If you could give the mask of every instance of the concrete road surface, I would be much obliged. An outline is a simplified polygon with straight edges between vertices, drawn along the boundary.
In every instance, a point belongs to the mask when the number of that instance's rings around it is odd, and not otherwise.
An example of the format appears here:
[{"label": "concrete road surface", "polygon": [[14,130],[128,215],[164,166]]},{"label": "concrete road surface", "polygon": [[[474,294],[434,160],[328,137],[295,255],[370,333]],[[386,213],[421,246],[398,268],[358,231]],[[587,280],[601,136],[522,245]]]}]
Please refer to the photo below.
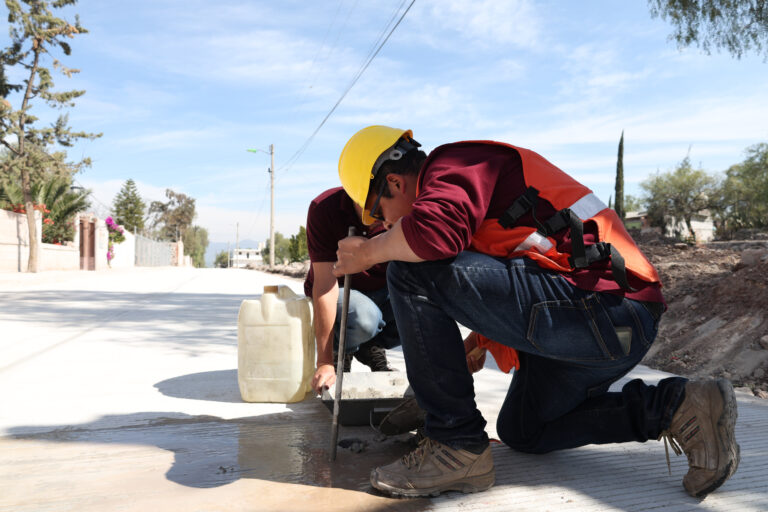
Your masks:
[{"label": "concrete road surface", "polygon": [[[237,313],[241,300],[258,295],[266,284],[285,284],[302,293],[301,281],[253,271],[218,269],[138,268],[123,270],[0,275],[0,511],[120,511],[373,510],[768,510],[768,403],[741,395],[737,437],[742,447],[742,462],[737,475],[702,503],[685,495],[680,482],[687,466],[684,457],[672,457],[672,476],[668,476],[663,445],[657,442],[587,447],[543,456],[521,455],[494,444],[498,483],[488,492],[472,495],[452,493],[430,500],[395,500],[372,492],[367,478],[372,467],[395,459],[411,449],[408,435],[378,441],[369,427],[341,427],[339,439],[360,440],[366,449],[360,454],[340,448],[336,463],[327,462],[331,418],[327,409],[313,395],[296,404],[253,404],[241,402],[237,385]],[[492,366],[475,375],[478,403],[488,422],[489,435],[495,436],[494,421],[510,378]],[[664,375],[640,366],[631,376],[656,380]],[[404,370],[402,353],[389,351],[394,365]],[[356,361],[352,371],[368,371]]]}]

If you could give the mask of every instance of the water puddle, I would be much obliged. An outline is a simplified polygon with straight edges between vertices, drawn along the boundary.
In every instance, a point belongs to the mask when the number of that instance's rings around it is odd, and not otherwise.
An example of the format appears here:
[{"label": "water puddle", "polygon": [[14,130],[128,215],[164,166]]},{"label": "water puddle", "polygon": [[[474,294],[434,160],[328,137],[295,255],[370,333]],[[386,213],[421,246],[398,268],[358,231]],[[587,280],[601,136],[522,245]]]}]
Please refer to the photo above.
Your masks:
[{"label": "water puddle", "polygon": [[408,434],[379,440],[371,427],[340,427],[336,462],[329,462],[331,417],[319,401],[307,406],[302,406],[299,413],[291,412],[231,420],[208,416],[163,417],[159,415],[145,424],[126,426],[98,426],[126,424],[117,417],[106,417],[94,423],[60,429],[38,434],[16,434],[14,438],[63,443],[95,443],[155,446],[174,453],[174,460],[166,475],[169,480],[188,487],[203,488],[217,487],[242,479],[255,479],[375,493],[369,483],[371,468],[392,462],[412,449],[413,441]]}]

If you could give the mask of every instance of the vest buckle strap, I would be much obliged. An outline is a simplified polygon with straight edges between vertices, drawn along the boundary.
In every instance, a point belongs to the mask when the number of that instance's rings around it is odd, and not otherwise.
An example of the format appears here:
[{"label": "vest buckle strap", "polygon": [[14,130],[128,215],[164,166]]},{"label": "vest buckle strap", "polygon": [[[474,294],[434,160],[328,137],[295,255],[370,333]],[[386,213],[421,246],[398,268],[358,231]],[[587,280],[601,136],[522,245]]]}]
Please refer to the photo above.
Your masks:
[{"label": "vest buckle strap", "polygon": [[498,220],[498,222],[503,228],[508,228],[516,223],[524,215],[537,205],[539,191],[533,187],[528,187],[524,193],[516,199],[508,209],[502,214]]},{"label": "vest buckle strap", "polygon": [[583,257],[578,259],[574,256],[569,257],[569,262],[575,269],[585,268],[596,262],[610,259],[611,271],[614,279],[621,288],[631,292],[638,291],[629,284],[624,258],[616,248],[609,243],[603,242],[599,242],[584,248]]}]

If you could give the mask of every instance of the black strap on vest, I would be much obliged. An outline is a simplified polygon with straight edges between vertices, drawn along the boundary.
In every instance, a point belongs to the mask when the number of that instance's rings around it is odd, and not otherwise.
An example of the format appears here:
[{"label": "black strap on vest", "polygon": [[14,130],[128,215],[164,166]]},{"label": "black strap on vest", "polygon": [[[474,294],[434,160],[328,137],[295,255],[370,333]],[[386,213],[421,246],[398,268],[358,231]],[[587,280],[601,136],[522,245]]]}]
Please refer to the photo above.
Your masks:
[{"label": "black strap on vest", "polygon": [[530,210],[533,209],[538,201],[538,190],[533,187],[528,187],[524,193],[516,199],[513,203],[501,216],[498,220],[499,224],[504,228],[508,228],[516,224],[519,219]]},{"label": "black strap on vest", "polygon": [[[610,258],[611,267],[613,278],[622,288],[631,292],[638,291],[629,285],[627,275],[624,258],[617,249],[607,242],[599,242],[585,248],[585,258],[586,262],[585,267],[590,265],[595,262],[601,261]],[[581,268],[573,263],[571,258],[569,260],[574,267]]]},{"label": "black strap on vest", "polygon": [[600,242],[585,247],[583,236],[583,221],[568,207],[557,212],[545,222],[541,223],[535,216],[535,207],[539,198],[539,191],[533,187],[528,187],[501,216],[498,221],[502,227],[508,228],[516,224],[523,215],[532,210],[534,219],[538,226],[538,230],[546,236],[551,236],[565,228],[570,228],[570,236],[572,243],[572,253],[569,259],[570,265],[577,269],[583,269],[596,262],[611,258],[611,268],[614,279],[621,287],[629,291],[636,291],[628,282],[624,258],[610,243]]}]

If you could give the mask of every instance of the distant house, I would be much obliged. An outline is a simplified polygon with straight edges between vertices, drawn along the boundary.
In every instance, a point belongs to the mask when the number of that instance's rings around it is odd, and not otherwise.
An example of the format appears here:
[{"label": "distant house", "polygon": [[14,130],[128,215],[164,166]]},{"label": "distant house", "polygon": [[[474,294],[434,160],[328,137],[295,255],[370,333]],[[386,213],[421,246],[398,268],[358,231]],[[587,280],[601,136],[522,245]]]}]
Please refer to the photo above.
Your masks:
[{"label": "distant house", "polygon": [[[695,238],[697,242],[707,242],[713,240],[715,228],[714,223],[708,210],[704,210],[699,214],[695,215],[691,222],[692,228],[695,234]],[[625,226],[629,229],[638,229],[642,232],[653,231],[659,231],[658,228],[651,227],[647,216],[647,212],[643,211],[637,212],[627,212],[625,218]],[[666,228],[664,236],[686,238],[689,236],[688,228],[683,220],[677,222],[672,218],[668,216]]]},{"label": "distant house", "polygon": [[642,230],[650,228],[647,219],[646,212],[635,212],[631,211],[625,213],[624,223],[627,229],[633,229]]},{"label": "distant house", "polygon": [[259,247],[255,249],[251,248],[240,248],[232,250],[231,261],[231,267],[236,268],[247,268],[249,265],[254,266],[262,264],[263,260],[261,254],[263,247],[263,243],[259,242]]}]

